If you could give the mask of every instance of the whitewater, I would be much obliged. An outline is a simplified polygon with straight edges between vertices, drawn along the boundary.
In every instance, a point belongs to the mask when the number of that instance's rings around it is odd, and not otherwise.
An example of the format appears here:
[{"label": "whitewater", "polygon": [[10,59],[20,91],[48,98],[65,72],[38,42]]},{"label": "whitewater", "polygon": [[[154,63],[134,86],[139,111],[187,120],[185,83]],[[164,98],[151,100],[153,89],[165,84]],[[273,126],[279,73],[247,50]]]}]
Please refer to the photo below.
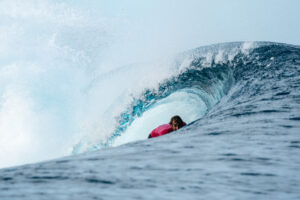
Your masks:
[{"label": "whitewater", "polygon": [[[170,54],[159,52],[132,56],[114,40],[121,35],[110,35],[110,32],[122,32],[128,23],[118,19],[113,20],[96,18],[63,4],[52,4],[46,1],[35,5],[19,2],[19,6],[4,0],[0,5],[1,26],[0,69],[0,199],[135,199],[300,199],[300,156],[300,47],[296,45],[271,42],[232,42],[203,46]],[[150,132],[160,124],[167,123],[173,115],[180,115],[188,125],[179,130],[158,138],[147,139]]]}]

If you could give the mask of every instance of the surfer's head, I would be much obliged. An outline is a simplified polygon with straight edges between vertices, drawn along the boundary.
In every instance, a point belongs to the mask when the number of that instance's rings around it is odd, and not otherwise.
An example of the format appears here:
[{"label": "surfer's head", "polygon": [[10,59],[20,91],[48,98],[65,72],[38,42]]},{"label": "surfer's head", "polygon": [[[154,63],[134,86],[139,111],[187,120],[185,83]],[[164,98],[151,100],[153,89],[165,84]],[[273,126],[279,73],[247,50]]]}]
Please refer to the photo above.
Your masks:
[{"label": "surfer's head", "polygon": [[172,126],[173,131],[175,131],[179,129],[185,125],[185,124],[182,119],[178,116],[173,116],[171,119],[169,124]]}]

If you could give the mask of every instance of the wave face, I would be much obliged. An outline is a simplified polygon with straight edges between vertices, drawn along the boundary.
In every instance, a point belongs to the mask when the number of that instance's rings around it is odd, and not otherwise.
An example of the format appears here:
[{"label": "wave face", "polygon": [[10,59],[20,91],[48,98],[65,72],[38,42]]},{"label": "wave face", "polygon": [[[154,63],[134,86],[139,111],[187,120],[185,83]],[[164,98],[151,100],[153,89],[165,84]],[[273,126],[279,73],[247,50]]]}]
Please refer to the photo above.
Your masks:
[{"label": "wave face", "polygon": [[[93,144],[82,138],[73,149],[73,153],[103,148],[128,143],[117,147],[71,156],[52,161],[0,170],[0,199],[14,199],[21,195],[23,199],[55,198],[64,199],[76,195],[76,198],[121,198],[130,199],[134,198],[151,199],[171,196],[177,199],[196,199],[200,196],[204,199],[261,199],[300,199],[299,184],[300,113],[300,46],[262,42],[254,43],[230,43],[201,47],[178,55],[172,65],[170,76],[162,76],[155,87],[142,87],[118,113],[113,128],[105,139],[98,140]],[[146,138],[150,130],[161,123],[166,123],[173,114],[181,115],[188,125],[174,133],[149,140],[136,141]],[[131,69],[138,70],[131,66],[123,69],[127,74]],[[121,103],[124,96],[116,98]],[[36,190],[37,185],[42,189]],[[48,187],[41,187],[44,183]]]},{"label": "wave face", "polygon": [[88,141],[84,137],[73,149],[73,153],[104,148],[119,145],[138,140],[142,140],[147,138],[151,130],[162,123],[168,123],[171,117],[175,115],[180,115],[188,124],[199,119],[207,113],[226,94],[234,84],[235,80],[233,74],[237,57],[242,58],[252,44],[240,43],[232,43],[230,44],[223,44],[205,47],[183,53],[175,57],[170,68],[168,77],[161,80],[151,88],[142,88],[141,92],[134,95],[126,108],[116,117],[116,122],[115,127],[108,136],[97,143]]}]

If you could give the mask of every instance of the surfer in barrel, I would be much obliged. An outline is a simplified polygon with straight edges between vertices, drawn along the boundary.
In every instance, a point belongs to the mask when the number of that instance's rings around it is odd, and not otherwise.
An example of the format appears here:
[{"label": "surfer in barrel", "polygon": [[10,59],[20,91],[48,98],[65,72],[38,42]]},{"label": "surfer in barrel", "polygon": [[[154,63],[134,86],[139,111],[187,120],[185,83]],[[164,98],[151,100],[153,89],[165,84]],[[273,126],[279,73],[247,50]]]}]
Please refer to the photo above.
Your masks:
[{"label": "surfer in barrel", "polygon": [[159,126],[153,130],[152,131],[148,137],[149,138],[151,138],[161,136],[169,133],[173,131],[175,131],[181,128],[187,124],[180,118],[182,117],[175,115],[177,116],[173,116],[170,121],[169,124],[164,124]]}]

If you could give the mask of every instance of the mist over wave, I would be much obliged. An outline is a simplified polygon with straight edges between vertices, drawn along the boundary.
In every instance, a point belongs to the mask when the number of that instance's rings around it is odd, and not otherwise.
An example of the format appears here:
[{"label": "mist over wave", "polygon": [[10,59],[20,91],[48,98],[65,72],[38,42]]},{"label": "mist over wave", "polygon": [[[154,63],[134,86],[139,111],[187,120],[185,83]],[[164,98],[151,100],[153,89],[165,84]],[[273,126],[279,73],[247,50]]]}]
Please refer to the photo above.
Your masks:
[{"label": "mist over wave", "polygon": [[[124,18],[106,18],[92,15],[93,13],[76,6],[61,2],[39,1],[0,1],[0,8],[1,23],[0,28],[0,108],[0,144],[1,148],[0,157],[0,167],[8,166],[43,160],[68,155],[79,138],[86,137],[93,141],[105,138],[113,128],[115,122],[114,117],[130,101],[131,95],[145,87],[151,87],[164,78],[170,76],[168,65],[158,63],[154,73],[151,65],[128,66],[134,59],[130,56],[133,49],[127,49],[128,54],[121,47],[127,36],[122,34],[122,28],[129,25]],[[142,54],[135,57],[135,63],[144,60]]]}]

